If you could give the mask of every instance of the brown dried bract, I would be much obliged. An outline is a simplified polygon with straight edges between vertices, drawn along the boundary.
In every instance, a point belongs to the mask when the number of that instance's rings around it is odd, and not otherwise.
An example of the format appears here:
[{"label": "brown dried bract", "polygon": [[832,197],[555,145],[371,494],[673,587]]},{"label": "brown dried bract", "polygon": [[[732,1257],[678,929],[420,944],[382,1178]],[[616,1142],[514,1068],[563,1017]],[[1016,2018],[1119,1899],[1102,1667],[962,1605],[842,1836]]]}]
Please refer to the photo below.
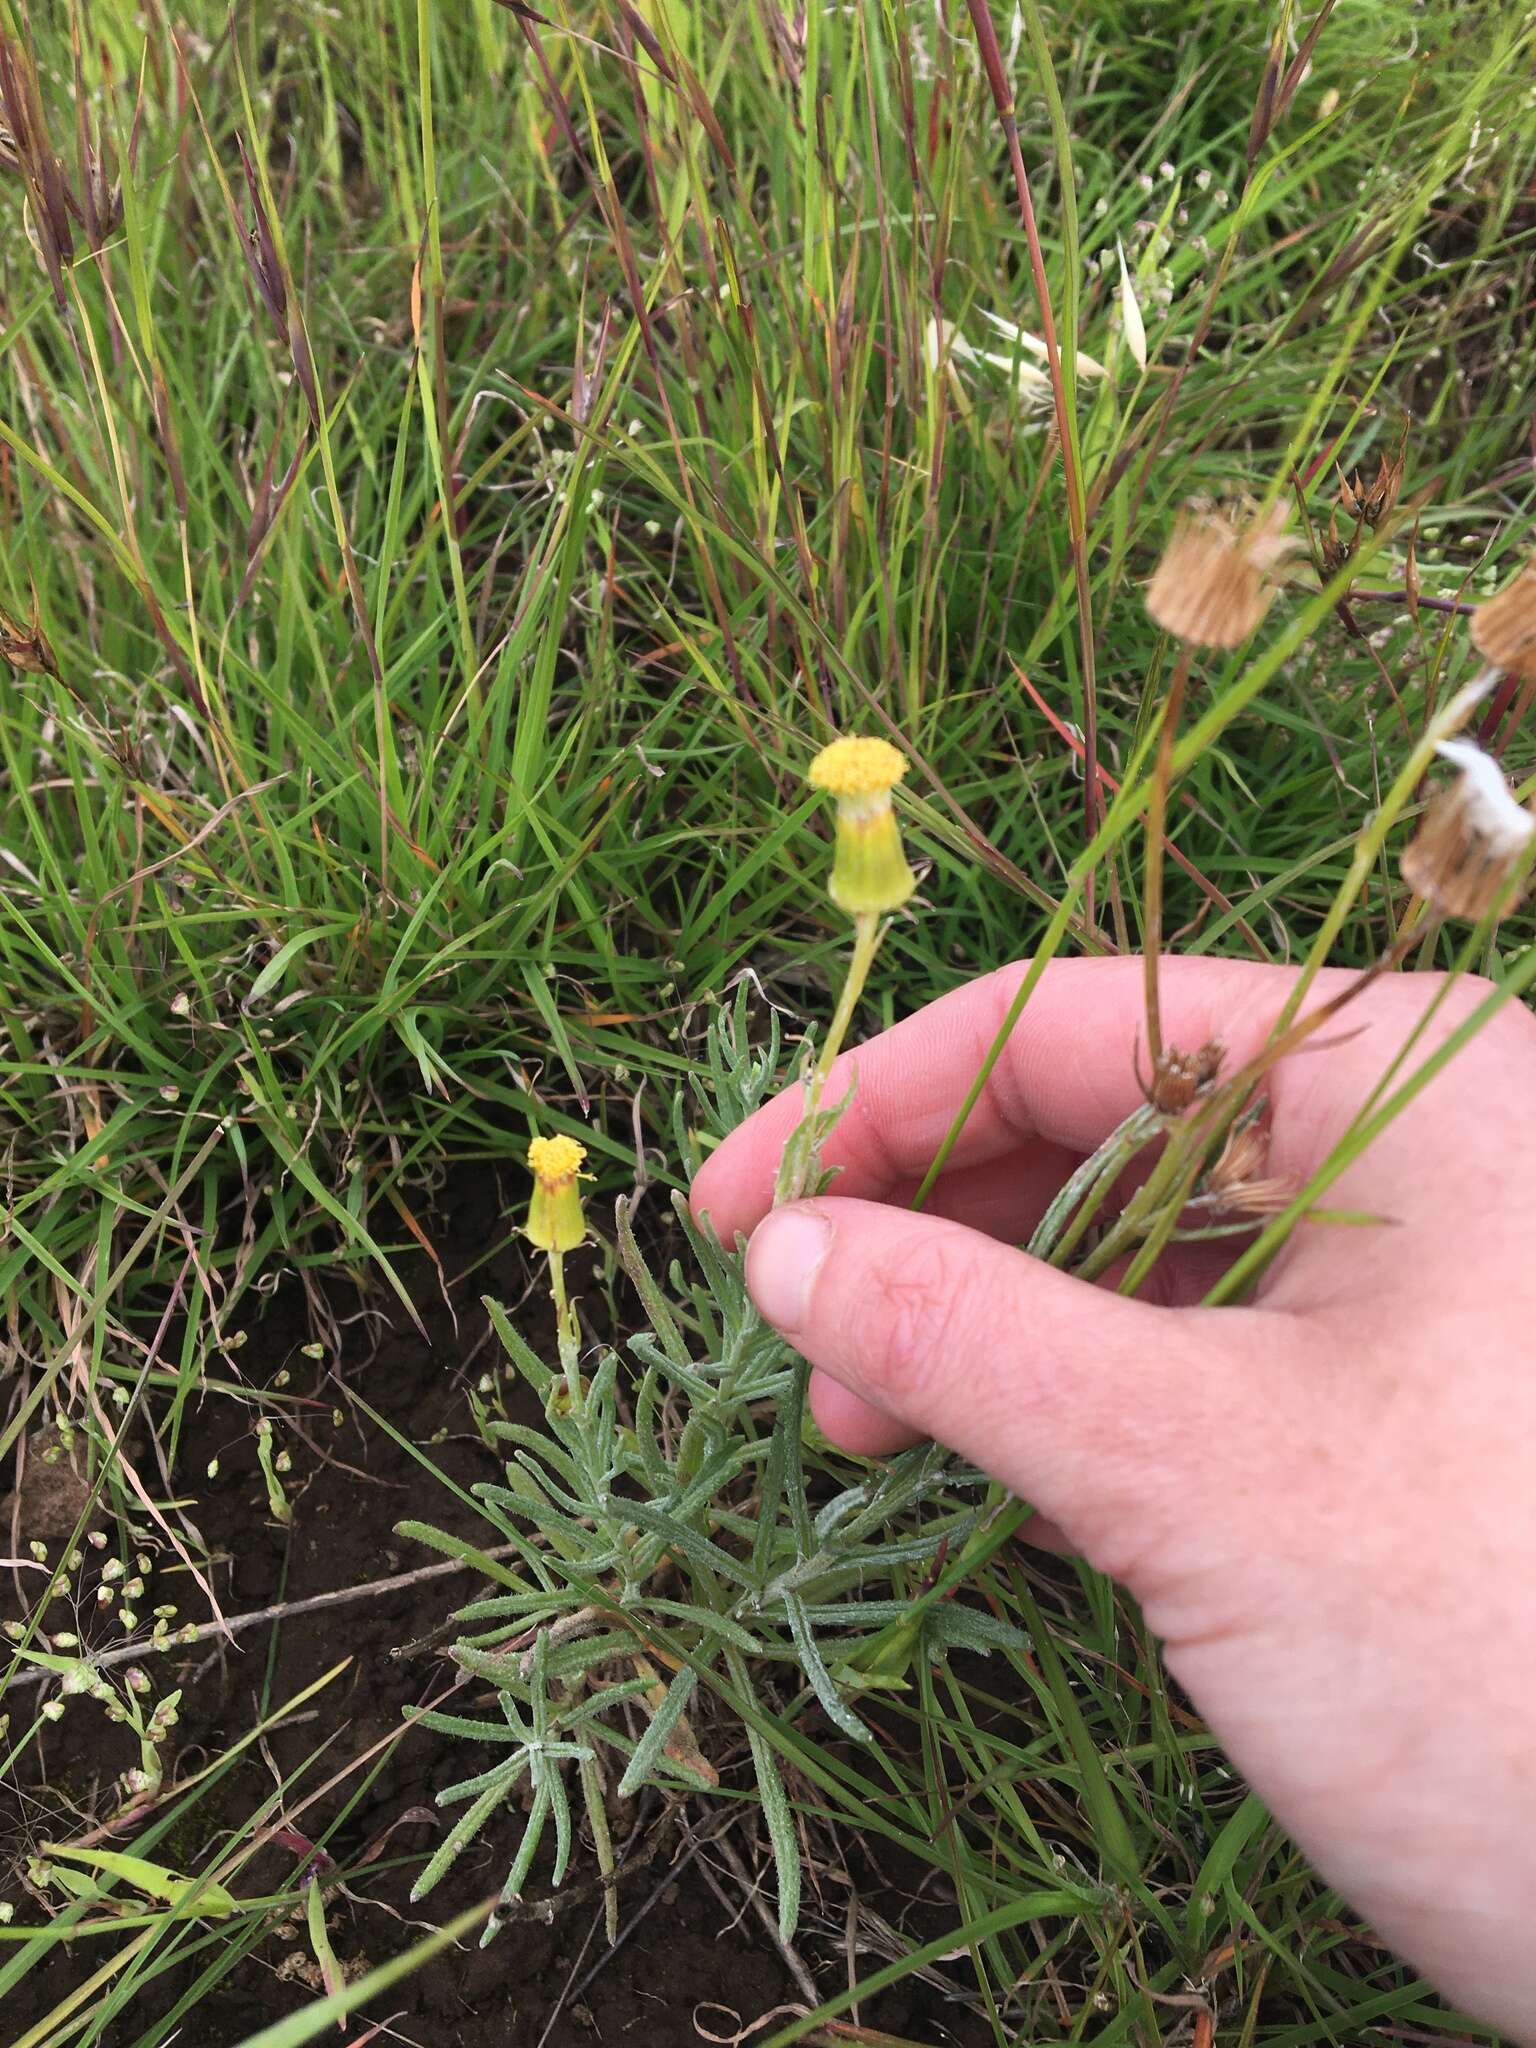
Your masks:
[{"label": "brown dried bract", "polygon": [[1295,1194],[1295,1183],[1284,1177],[1266,1174],[1271,1139],[1267,1126],[1255,1118],[1232,1127],[1222,1152],[1207,1176],[1204,1193],[1207,1205],[1218,1214],[1257,1217],[1276,1215],[1288,1207]]},{"label": "brown dried bract", "polygon": [[60,672],[52,649],[35,614],[29,623],[22,624],[0,608],[0,656],[13,670],[58,678]]},{"label": "brown dried bract", "polygon": [[1395,458],[1379,457],[1375,477],[1367,485],[1358,467],[1351,478],[1345,477],[1341,469],[1338,473],[1340,505],[1347,514],[1374,530],[1383,522],[1395,505],[1400,492],[1404,472],[1406,449],[1401,447]]},{"label": "brown dried bract", "polygon": [[1339,533],[1336,508],[1330,508],[1327,532],[1320,545],[1320,558],[1323,577],[1330,580],[1353,554],[1356,539],[1343,540]]},{"label": "brown dried bract", "polygon": [[1298,542],[1282,533],[1284,511],[1277,505],[1266,517],[1242,520],[1229,509],[1196,504],[1181,514],[1146,592],[1146,606],[1155,623],[1188,645],[1229,649],[1241,645],[1260,625],[1275,595],[1273,571]]},{"label": "brown dried bract", "polygon": [[1529,561],[1505,587],[1471,613],[1470,634],[1476,649],[1490,665],[1527,681],[1536,678],[1536,557]]}]

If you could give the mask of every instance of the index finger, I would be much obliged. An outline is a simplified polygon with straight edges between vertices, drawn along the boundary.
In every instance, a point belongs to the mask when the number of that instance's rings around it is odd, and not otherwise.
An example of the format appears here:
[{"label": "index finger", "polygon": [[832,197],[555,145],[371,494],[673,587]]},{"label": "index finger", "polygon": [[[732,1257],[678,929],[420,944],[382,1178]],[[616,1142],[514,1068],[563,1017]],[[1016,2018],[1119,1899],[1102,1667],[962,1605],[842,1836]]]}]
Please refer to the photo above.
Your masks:
[{"label": "index finger", "polygon": [[[982,1165],[1036,1139],[1089,1154],[1141,1101],[1136,1049],[1144,1037],[1143,967],[1138,957],[1056,960],[1047,965],[948,1159],[955,1170]],[[926,1171],[1002,1025],[1030,962],[1017,962],[959,988],[834,1062],[823,1100],[835,1104],[857,1080],[852,1102],[825,1146],[825,1162],[840,1169],[833,1194],[879,1200]],[[1293,979],[1294,970],[1242,962],[1171,957],[1161,964],[1161,1005],[1165,1042],[1186,1051],[1218,1039],[1238,1061],[1257,1050]],[[697,1175],[690,1198],[695,1215],[708,1216],[724,1244],[752,1230],[771,1206],[774,1177],[783,1146],[803,1114],[798,1084],[762,1107],[726,1139]]]}]

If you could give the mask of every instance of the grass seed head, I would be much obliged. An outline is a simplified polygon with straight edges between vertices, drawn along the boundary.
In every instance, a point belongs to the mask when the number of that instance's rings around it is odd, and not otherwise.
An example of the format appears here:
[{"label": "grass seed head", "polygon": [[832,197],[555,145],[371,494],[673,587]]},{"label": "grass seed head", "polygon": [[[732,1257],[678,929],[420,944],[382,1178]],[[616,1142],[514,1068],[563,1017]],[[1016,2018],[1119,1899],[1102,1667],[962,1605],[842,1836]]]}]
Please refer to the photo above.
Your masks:
[{"label": "grass seed head", "polygon": [[1284,511],[1277,505],[1264,517],[1198,502],[1183,510],[1146,592],[1147,609],[1156,624],[1189,646],[1233,649],[1247,640],[1262,622],[1276,593],[1273,572],[1298,543],[1283,533]]},{"label": "grass seed head", "polygon": [[1402,854],[1401,871],[1407,884],[1443,915],[1477,922],[1496,910],[1507,911],[1518,898],[1510,893],[1511,878],[1536,829],[1536,819],[1515,798],[1497,762],[1469,740],[1447,740],[1437,750],[1458,769],[1454,780],[1438,789],[1428,802],[1417,832]]},{"label": "grass seed head", "polygon": [[828,886],[833,902],[851,915],[880,915],[900,908],[914,892],[917,881],[906,859],[891,794],[906,772],[906,758],[890,742],[874,737],[844,737],[829,744],[815,757],[806,773],[811,785],[836,797],[834,864]]},{"label": "grass seed head", "polygon": [[1514,578],[1471,614],[1470,631],[1474,646],[1490,665],[1527,681],[1536,678],[1536,556],[1527,561]]}]

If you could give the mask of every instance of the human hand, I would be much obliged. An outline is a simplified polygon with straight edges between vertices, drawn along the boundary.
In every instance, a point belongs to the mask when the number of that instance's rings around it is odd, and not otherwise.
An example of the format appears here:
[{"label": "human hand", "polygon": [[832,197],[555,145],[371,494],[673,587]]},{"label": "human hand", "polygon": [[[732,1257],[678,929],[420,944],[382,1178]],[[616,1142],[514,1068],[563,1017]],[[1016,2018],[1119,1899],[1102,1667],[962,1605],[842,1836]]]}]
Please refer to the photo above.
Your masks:
[{"label": "human hand", "polygon": [[[825,1153],[841,1170],[832,1195],[769,1213],[776,1161],[801,1109],[797,1089],[766,1106],[725,1142],[697,1176],[692,1201],[725,1240],[751,1233],[746,1279],[761,1311],[812,1364],[812,1409],[829,1438],[875,1457],[929,1434],[949,1444],[1029,1500],[1073,1549],[1135,1594],[1176,1676],[1261,1797],[1373,1927],[1466,2008],[1525,2041],[1536,2041],[1536,1474],[1536,1018],[1510,1003],[1330,1189],[1329,1204],[1388,1218],[1380,1227],[1301,1225],[1244,1308],[1195,1306],[1215,1273],[1209,1244],[1163,1265],[1163,1302],[1118,1297],[1017,1251],[1066,1176],[1137,1104],[1142,963],[1128,958],[1053,963],[1039,982],[923,1214],[907,1207],[1024,974],[1017,964],[959,990],[836,1063],[824,1099],[858,1088]],[[1324,1159],[1438,989],[1430,976],[1397,974],[1373,984],[1347,1012],[1351,1035],[1284,1060],[1270,1076],[1271,1172],[1305,1180]],[[1293,981],[1289,970],[1175,957],[1161,970],[1165,1043],[1185,1050],[1221,1040],[1231,1070],[1257,1052]],[[1489,991],[1468,980],[1453,989],[1413,1055],[1416,1065]],[[1323,974],[1315,999],[1335,994],[1348,977]]]}]

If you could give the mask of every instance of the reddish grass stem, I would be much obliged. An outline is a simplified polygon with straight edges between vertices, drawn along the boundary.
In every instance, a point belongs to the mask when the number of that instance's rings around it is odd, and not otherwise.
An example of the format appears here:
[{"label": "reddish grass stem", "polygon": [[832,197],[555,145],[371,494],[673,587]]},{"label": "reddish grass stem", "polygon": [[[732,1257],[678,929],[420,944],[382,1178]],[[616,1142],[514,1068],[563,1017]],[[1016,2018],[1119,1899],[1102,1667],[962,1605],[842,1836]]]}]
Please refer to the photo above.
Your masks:
[{"label": "reddish grass stem", "polygon": [[[1069,405],[1044,258],[1007,75],[987,0],[966,0],[980,54],[1007,145],[1027,243],[1045,347],[1066,491],[1070,548],[1076,588],[1083,682],[1085,774],[1084,781],[1085,837],[1091,842],[1099,824],[1099,786],[1095,663],[1086,548],[1086,503],[1078,460],[1074,418]],[[1091,877],[1084,897],[1091,918]]]}]

